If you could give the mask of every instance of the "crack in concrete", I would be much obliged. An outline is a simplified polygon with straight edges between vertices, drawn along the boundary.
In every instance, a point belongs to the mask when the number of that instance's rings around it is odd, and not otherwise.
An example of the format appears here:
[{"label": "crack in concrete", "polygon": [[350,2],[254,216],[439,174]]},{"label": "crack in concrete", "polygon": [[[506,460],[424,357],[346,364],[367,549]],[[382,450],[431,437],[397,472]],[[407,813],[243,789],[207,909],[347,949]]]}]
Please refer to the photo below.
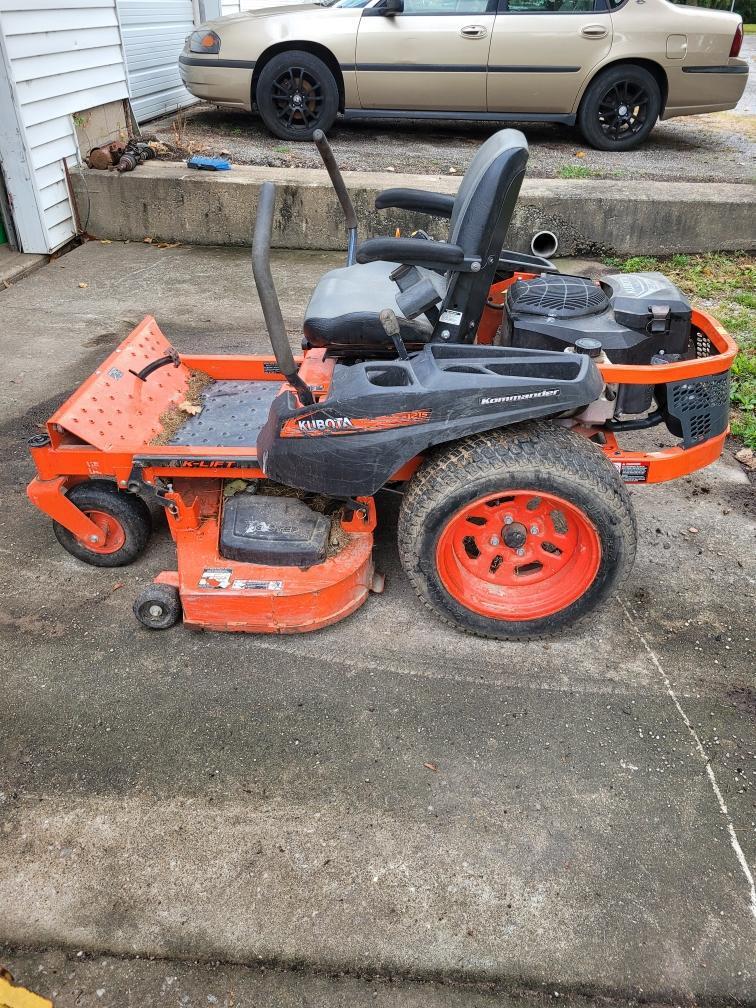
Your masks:
[{"label": "crack in concrete", "polygon": [[641,642],[652,663],[660,674],[665,685],[665,689],[685,724],[705,765],[705,769],[720,809],[726,820],[730,843],[749,888],[750,907],[752,915],[756,920],[756,884],[740,843],[732,820],[712,767],[711,759],[680,702],[669,678],[663,668],[659,659],[635,620],[633,612],[619,596],[616,597],[635,633]]}]

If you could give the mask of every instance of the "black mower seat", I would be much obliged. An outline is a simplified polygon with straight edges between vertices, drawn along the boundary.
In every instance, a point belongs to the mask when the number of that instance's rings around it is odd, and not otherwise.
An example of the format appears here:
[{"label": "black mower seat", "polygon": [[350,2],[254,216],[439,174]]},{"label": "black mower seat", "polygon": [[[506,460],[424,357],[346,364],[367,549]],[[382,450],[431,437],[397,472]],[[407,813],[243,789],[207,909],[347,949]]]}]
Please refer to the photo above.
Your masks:
[{"label": "black mower seat", "polygon": [[[471,340],[484,308],[527,163],[527,141],[520,131],[508,129],[495,133],[479,148],[462,180],[451,209],[447,242],[392,238],[367,239],[357,250],[357,264],[328,272],[317,284],[306,310],[303,328],[308,345],[335,349],[385,349],[392,345],[380,322],[379,313],[388,308],[395,312],[403,341],[410,346],[429,342],[436,328],[448,325],[445,317],[439,326],[439,318],[447,310],[458,319],[457,330],[462,341]],[[390,279],[400,265],[410,268],[401,278]]]},{"label": "black mower seat", "polygon": [[[377,261],[332,270],[323,276],[317,285],[308,305],[303,327],[305,338],[311,346],[332,348],[373,347],[386,344],[388,340],[379,318],[380,311],[390,307],[395,313],[399,323],[401,339],[408,345],[426,343],[432,335],[433,325],[423,314],[413,319],[405,318],[397,302],[400,289],[389,275],[399,267],[397,263]],[[443,276],[426,269],[417,268],[419,274],[430,280],[442,300],[446,289],[446,282]]]}]

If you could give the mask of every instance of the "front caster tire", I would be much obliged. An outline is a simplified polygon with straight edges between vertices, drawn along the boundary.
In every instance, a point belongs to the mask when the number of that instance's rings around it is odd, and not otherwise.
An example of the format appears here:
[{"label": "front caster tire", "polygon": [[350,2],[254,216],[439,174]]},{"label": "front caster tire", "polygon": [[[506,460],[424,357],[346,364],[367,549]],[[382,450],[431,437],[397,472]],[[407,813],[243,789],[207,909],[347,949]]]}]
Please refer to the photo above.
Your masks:
[{"label": "front caster tire", "polygon": [[420,599],[444,621],[465,632],[495,639],[531,639],[551,635],[579,621],[607,600],[631,571],[636,549],[636,523],[627,491],[614,467],[593,444],[565,429],[541,421],[523,426],[471,436],[432,454],[410,481],[401,506],[398,536],[401,562]]},{"label": "front caster tire", "polygon": [[103,481],[77,483],[67,494],[69,500],[92,520],[105,534],[105,542],[97,546],[79,539],[58,522],[53,522],[54,533],[62,546],[74,557],[93,566],[110,568],[128,565],[134,561],[145,549],[152,530],[152,522],[149,509],[142,499],[132,494],[123,492]]},{"label": "front caster tire", "polygon": [[154,630],[168,629],[180,621],[182,617],[182,606],[178,589],[170,585],[158,584],[151,584],[139,595],[133,604],[133,611],[139,622],[149,629]]},{"label": "front caster tire", "polygon": [[578,114],[578,126],[587,143],[595,149],[610,151],[625,151],[640,145],[649,135],[661,113],[661,93],[658,83],[650,72],[642,67],[630,64],[619,64],[598,74],[588,87],[582,100]]},{"label": "front caster tire", "polygon": [[260,115],[269,131],[283,140],[310,140],[316,128],[328,133],[336,118],[339,104],[339,91],[332,72],[322,60],[308,52],[295,50],[278,54],[265,65],[257,82],[254,98]]}]

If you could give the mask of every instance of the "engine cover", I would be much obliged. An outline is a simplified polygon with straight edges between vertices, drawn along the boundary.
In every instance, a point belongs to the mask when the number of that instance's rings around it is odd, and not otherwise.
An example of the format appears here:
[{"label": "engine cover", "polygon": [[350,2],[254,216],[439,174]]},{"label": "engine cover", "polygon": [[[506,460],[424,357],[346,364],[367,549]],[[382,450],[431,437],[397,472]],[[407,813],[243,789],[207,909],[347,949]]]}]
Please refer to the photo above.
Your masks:
[{"label": "engine cover", "polygon": [[648,365],[655,355],[685,354],[690,340],[691,306],[682,293],[659,272],[643,273],[610,275],[597,284],[585,278],[555,275],[544,275],[534,279],[516,281],[507,291],[504,340],[510,346],[562,351],[583,336],[599,339],[609,360],[614,363]]}]

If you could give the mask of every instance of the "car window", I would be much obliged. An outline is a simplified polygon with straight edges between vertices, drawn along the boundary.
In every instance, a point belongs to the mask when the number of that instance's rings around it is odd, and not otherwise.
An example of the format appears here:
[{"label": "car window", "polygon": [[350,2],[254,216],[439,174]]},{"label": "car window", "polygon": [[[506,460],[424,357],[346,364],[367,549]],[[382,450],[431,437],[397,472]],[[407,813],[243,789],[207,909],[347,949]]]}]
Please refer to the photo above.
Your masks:
[{"label": "car window", "polygon": [[445,14],[449,13],[468,14],[482,14],[494,11],[494,4],[489,0],[404,0],[404,14]]},{"label": "car window", "polygon": [[508,0],[507,11],[515,13],[577,13],[592,12],[597,9],[604,9],[603,1],[597,5],[596,0]]}]

